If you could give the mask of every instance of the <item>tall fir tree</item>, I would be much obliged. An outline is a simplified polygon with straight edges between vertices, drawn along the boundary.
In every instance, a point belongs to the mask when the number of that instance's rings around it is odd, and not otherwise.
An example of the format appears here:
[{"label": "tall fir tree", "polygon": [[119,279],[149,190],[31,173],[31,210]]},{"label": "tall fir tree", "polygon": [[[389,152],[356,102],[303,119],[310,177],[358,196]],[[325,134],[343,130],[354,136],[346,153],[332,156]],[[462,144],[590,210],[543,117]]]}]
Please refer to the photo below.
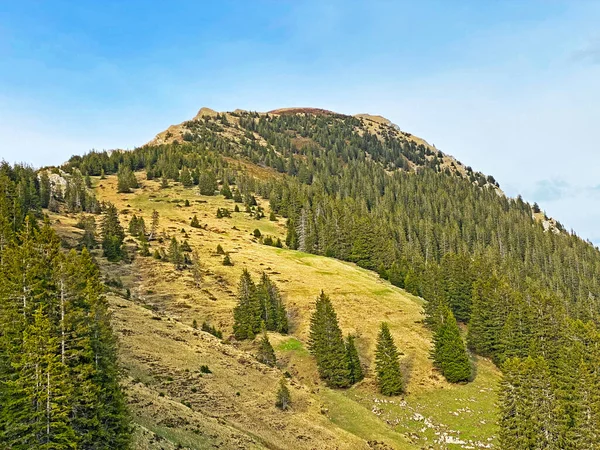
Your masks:
[{"label": "tall fir tree", "polygon": [[350,374],[349,376],[351,384],[354,384],[360,381],[364,378],[364,374],[358,352],[355,345],[355,337],[352,335],[347,335],[345,344],[346,350],[346,359]]},{"label": "tall fir tree", "polygon": [[472,370],[470,361],[458,325],[450,308],[446,306],[443,322],[434,334],[434,341],[433,358],[434,364],[448,381],[452,383],[462,382],[471,380]]},{"label": "tall fir tree", "polygon": [[309,348],[311,352],[315,357],[320,377],[330,386],[340,388],[347,387],[351,384],[350,373],[346,356],[346,350],[341,330],[339,326],[337,316],[329,297],[322,291],[317,299],[310,323]]},{"label": "tall fir tree", "polygon": [[260,330],[261,324],[261,308],[260,301],[255,284],[252,279],[250,274],[247,269],[243,269],[238,286],[238,303],[234,310],[234,323],[233,327],[234,335],[238,340],[249,339],[253,339]]},{"label": "tall fir tree", "polygon": [[390,332],[388,324],[384,322],[381,326],[377,341],[375,356],[375,360],[378,389],[383,395],[390,396],[400,395],[404,389],[402,374],[400,368],[398,351]]}]

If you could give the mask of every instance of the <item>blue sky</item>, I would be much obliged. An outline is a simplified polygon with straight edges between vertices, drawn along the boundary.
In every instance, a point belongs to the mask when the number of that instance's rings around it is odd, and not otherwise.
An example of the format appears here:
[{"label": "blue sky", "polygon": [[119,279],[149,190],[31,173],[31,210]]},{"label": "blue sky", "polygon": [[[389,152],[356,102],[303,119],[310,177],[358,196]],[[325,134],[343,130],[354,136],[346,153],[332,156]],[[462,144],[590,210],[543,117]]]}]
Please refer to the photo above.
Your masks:
[{"label": "blue sky", "polygon": [[600,162],[598,121],[600,109],[600,2],[544,0],[434,1],[218,1],[24,1],[0,3],[0,158],[40,165],[61,163],[73,154],[93,149],[132,148],[147,141],[167,126],[192,117],[202,105],[218,110],[249,109],[262,111],[287,106],[315,106],[350,114],[365,112],[383,115],[483,173],[494,175],[509,195],[521,194],[585,238],[600,242]]}]

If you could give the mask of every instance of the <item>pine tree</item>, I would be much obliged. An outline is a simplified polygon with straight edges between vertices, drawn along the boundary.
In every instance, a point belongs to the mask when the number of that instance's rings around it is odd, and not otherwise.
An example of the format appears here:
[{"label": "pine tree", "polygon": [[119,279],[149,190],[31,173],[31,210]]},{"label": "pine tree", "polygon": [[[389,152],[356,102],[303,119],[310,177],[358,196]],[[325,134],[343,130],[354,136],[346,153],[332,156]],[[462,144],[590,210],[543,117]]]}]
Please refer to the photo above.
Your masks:
[{"label": "pine tree", "polygon": [[228,183],[226,182],[228,181],[224,181],[220,192],[225,198],[226,199],[232,199],[233,197],[233,195]]},{"label": "pine tree", "polygon": [[286,380],[282,377],[279,384],[279,387],[276,398],[276,406],[280,409],[284,411],[289,409],[291,404],[291,397],[289,389],[288,389]]},{"label": "pine tree", "polygon": [[190,225],[190,226],[194,228],[200,228],[200,224],[198,219],[196,215],[195,214],[191,220]]},{"label": "pine tree", "polygon": [[119,221],[118,213],[116,207],[111,203],[107,203],[104,208],[103,214],[102,231],[102,245],[104,256],[108,258],[109,261],[117,261],[121,259],[123,255],[122,245],[124,238],[124,231]]},{"label": "pine tree", "polygon": [[172,237],[169,247],[168,251],[168,255],[169,261],[174,264],[175,268],[179,270],[182,266],[183,262],[183,254],[180,246],[176,238]]},{"label": "pine tree", "polygon": [[377,342],[375,357],[377,380],[379,391],[384,395],[389,396],[400,395],[403,391],[403,380],[400,368],[398,351],[391,335],[388,325],[384,322],[381,326]]},{"label": "pine tree", "polygon": [[209,171],[205,171],[201,173],[199,181],[199,189],[201,195],[212,196],[214,195],[217,188],[217,182],[213,172]]},{"label": "pine tree", "polygon": [[198,250],[194,250],[192,254],[192,274],[196,288],[200,288],[202,284],[203,278],[203,269],[202,264]]},{"label": "pine tree", "polygon": [[556,412],[556,398],[551,384],[549,368],[543,358],[533,358],[529,357],[523,360],[516,358],[511,358],[506,361],[503,367],[504,375],[500,385],[499,403],[501,416],[499,421],[500,429],[499,438],[501,448],[512,449],[558,450],[560,448]]},{"label": "pine tree", "polygon": [[118,177],[117,192],[122,193],[127,193],[131,192],[131,189],[138,187],[138,183],[136,178],[130,167],[124,165],[120,165],[118,170],[117,177]]},{"label": "pine tree", "polygon": [[263,271],[259,285],[257,287],[257,295],[259,296],[261,308],[261,319],[266,325],[267,330],[282,333],[287,333],[288,329],[288,322],[286,309],[277,286],[273,283],[265,272]]},{"label": "pine tree", "polygon": [[193,180],[191,174],[189,170],[186,166],[184,166],[181,171],[180,177],[180,181],[184,187],[191,187],[193,184]]},{"label": "pine tree", "polygon": [[238,303],[234,310],[234,323],[233,327],[234,335],[238,340],[249,339],[253,339],[260,330],[261,322],[260,301],[257,294],[255,285],[247,269],[243,269],[238,286]]},{"label": "pine tree", "polygon": [[471,364],[464,343],[460,334],[460,330],[452,312],[446,305],[443,321],[434,335],[434,347],[432,355],[435,365],[449,382],[456,383],[470,380],[472,373]]},{"label": "pine tree", "polygon": [[272,367],[276,365],[276,358],[274,350],[268,338],[267,332],[263,321],[262,328],[262,334],[259,343],[258,351],[257,356],[257,360],[262,363]]},{"label": "pine tree", "polygon": [[154,239],[157,232],[158,231],[159,221],[160,216],[157,210],[153,210],[152,215],[150,234],[148,240],[151,241]]},{"label": "pine tree", "polygon": [[239,203],[243,203],[243,199],[240,191],[236,188],[233,192],[233,198],[234,202]]},{"label": "pine tree", "polygon": [[358,352],[355,345],[355,337],[351,335],[347,335],[345,346],[346,348],[346,357],[347,363],[350,373],[349,377],[351,384],[356,383],[360,381],[364,378],[364,374],[362,368],[361,363]]},{"label": "pine tree", "polygon": [[341,330],[338,324],[337,316],[328,296],[322,291],[317,300],[315,306],[315,310],[311,316],[309,342],[309,348],[311,353],[315,356],[320,377],[330,386],[339,388],[348,387],[351,383],[349,370],[346,357],[346,350]]}]

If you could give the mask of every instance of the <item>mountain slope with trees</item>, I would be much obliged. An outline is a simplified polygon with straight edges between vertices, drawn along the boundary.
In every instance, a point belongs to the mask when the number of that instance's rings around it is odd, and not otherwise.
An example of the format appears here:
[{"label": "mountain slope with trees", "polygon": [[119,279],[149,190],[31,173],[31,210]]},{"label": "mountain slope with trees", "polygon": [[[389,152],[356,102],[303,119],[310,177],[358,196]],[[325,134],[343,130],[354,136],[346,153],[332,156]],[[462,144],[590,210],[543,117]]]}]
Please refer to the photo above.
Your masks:
[{"label": "mountain slope with trees", "polygon": [[[524,448],[532,442],[544,442],[544,448],[593,448],[600,412],[600,382],[594,369],[599,346],[600,252],[520,198],[506,198],[493,177],[480,174],[378,116],[349,116],[311,108],[275,110],[269,113],[200,111],[197,117],[160,133],[153,142],[129,152],[96,152],[74,157],[61,167],[34,172],[25,168],[9,169],[26,174],[15,184],[13,197],[23,209],[12,221],[26,224],[26,213],[48,214],[65,247],[82,249],[96,258],[116,314],[127,389],[138,397],[130,402],[138,442],[153,436],[196,449],[220,438],[233,445],[311,448],[321,438],[325,449],[337,441],[342,448],[401,448],[433,442],[438,446]],[[170,401],[192,410],[197,426],[191,429],[182,415],[164,416]],[[33,316],[36,333],[47,333],[43,317]],[[149,311],[142,327],[130,328],[127,323],[139,323],[141,309]],[[180,352],[196,362],[197,368],[174,356]],[[161,346],[147,345],[154,332],[160,337]],[[154,405],[146,411],[138,402]]]}]

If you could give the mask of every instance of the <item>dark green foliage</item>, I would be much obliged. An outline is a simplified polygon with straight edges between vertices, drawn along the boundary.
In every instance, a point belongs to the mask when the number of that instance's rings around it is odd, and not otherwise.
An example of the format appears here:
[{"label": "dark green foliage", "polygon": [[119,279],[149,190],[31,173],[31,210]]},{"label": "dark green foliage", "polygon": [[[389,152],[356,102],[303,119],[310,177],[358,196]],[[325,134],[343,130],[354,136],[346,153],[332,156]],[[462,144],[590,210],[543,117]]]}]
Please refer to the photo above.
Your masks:
[{"label": "dark green foliage", "polygon": [[276,407],[284,411],[288,410],[291,405],[291,397],[289,389],[287,386],[287,382],[285,378],[286,377],[282,377],[280,381],[275,403]]},{"label": "dark green foliage", "polygon": [[201,365],[200,370],[201,373],[206,374],[211,374],[212,372],[208,366],[209,365]]},{"label": "dark green foliage", "polygon": [[233,329],[234,335],[238,340],[249,339],[253,339],[260,330],[261,322],[261,306],[255,283],[253,281],[247,269],[243,269],[238,286],[238,303],[234,310],[234,322]]},{"label": "dark green foliage", "polygon": [[164,175],[161,179],[161,183],[160,185],[161,189],[165,189],[169,187],[169,182],[167,177],[165,176]]},{"label": "dark green foliage", "polygon": [[[202,331],[207,332],[212,335],[220,339],[222,339],[222,332],[215,327],[211,325],[206,322],[203,322],[201,328]],[[197,328],[197,325],[193,328]]]},{"label": "dark green foliage", "polygon": [[213,196],[217,188],[217,183],[216,178],[213,172],[209,171],[205,171],[200,174],[199,185],[200,195]]},{"label": "dark green foliage", "polygon": [[265,325],[267,330],[282,333],[288,333],[288,322],[287,313],[279,290],[264,271],[261,276],[261,280],[257,287],[257,293],[260,303],[260,319]]},{"label": "dark green foliage", "polygon": [[443,315],[443,319],[437,330],[434,333],[434,343],[433,356],[434,364],[449,382],[456,383],[470,380],[472,375],[472,370],[470,361],[455,318],[450,308],[446,306]]},{"label": "dark green foliage", "polygon": [[219,218],[230,218],[231,216],[231,211],[226,208],[218,208],[217,210],[216,217]]},{"label": "dark green foliage", "polygon": [[234,311],[234,334],[237,339],[252,339],[261,329],[261,324],[264,324],[266,330],[282,333],[287,333],[288,329],[288,325],[287,314],[280,293],[278,289],[265,273],[262,274],[260,282],[258,285],[254,283],[248,271],[244,269],[241,276],[238,291],[238,304]]},{"label": "dark green foliage", "polygon": [[170,262],[173,263],[176,269],[181,269],[184,262],[184,258],[183,253],[181,247],[179,243],[174,236],[171,240],[168,251],[168,257]]},{"label": "dark green foliage", "polygon": [[[521,450],[522,449],[557,450],[567,448],[560,445],[556,397],[551,381],[549,369],[544,359],[540,357],[534,358],[529,357],[523,360],[516,358],[507,359],[503,367],[504,377],[501,383],[499,399],[500,413],[500,434],[499,438],[501,448]],[[594,448],[592,447],[569,447],[574,448]]]},{"label": "dark green foliage", "polygon": [[79,247],[80,249],[84,247],[91,250],[97,247],[96,232],[97,231],[96,222],[94,216],[82,216],[80,220],[77,225],[78,228],[81,228],[85,231],[79,243]]},{"label": "dark green foliage", "polygon": [[180,181],[184,187],[189,187],[193,186],[193,180],[190,172],[188,168],[184,166],[181,171],[180,177]]},{"label": "dark green foliage", "polygon": [[387,323],[382,323],[378,337],[375,355],[375,360],[378,389],[383,395],[390,396],[400,395],[403,391],[403,382],[402,375],[400,368],[398,351],[396,347],[388,327]]},{"label": "dark green foliage", "polygon": [[[233,192],[233,200],[237,203],[243,203],[243,199],[241,194],[240,191],[236,188]],[[239,211],[239,208],[238,209]]]},{"label": "dark green foliage", "polygon": [[346,350],[346,359],[350,374],[349,376],[351,384],[357,383],[363,379],[364,375],[361,364],[358,352],[355,345],[355,337],[351,335],[348,335],[345,342]]},{"label": "dark green foliage", "polygon": [[201,226],[198,219],[196,215],[195,214],[191,220],[190,225],[190,226],[194,228],[200,228]]},{"label": "dark green foliage", "polygon": [[110,261],[118,261],[123,257],[124,253],[122,246],[124,238],[124,230],[120,223],[116,207],[111,203],[106,203],[103,208],[103,218],[101,231],[103,254]]},{"label": "dark green foliage", "polygon": [[118,177],[117,191],[120,193],[129,193],[133,189],[138,188],[138,183],[136,178],[130,167],[124,165],[120,165],[117,175]]},{"label": "dark green foliage", "polygon": [[221,245],[222,244],[218,244],[216,248],[216,253],[219,255],[223,255],[226,253]]},{"label": "dark green foliage", "polygon": [[98,270],[86,249],[81,252],[61,253],[59,240],[47,222],[40,226],[27,216],[21,223],[19,216],[25,211],[13,201],[6,202],[6,193],[10,191],[15,182],[6,180],[0,171],[0,331],[0,441],[0,448],[22,449],[43,448],[127,448],[130,434],[124,398],[119,386],[115,341],[110,325],[108,308]]},{"label": "dark green foliage", "polygon": [[258,361],[266,365],[273,367],[276,363],[276,358],[274,350],[269,340],[263,322],[263,330],[258,344],[258,348],[256,357]]},{"label": "dark green foliage", "polygon": [[341,330],[338,324],[337,316],[328,296],[322,291],[317,300],[315,306],[315,310],[311,316],[309,342],[309,347],[310,351],[315,357],[320,377],[328,386],[339,388],[348,387],[351,383],[350,372],[346,355],[346,349]]},{"label": "dark green foliage", "polygon": [[277,221],[277,218],[274,212],[272,210],[269,215],[269,220],[272,221]]},{"label": "dark green foliage", "polygon": [[180,247],[182,252],[188,253],[192,252],[192,249],[187,240],[184,240]]},{"label": "dark green foliage", "polygon": [[254,237],[256,238],[260,238],[262,235],[259,229],[255,229],[253,232]]},{"label": "dark green foliage", "polygon": [[230,254],[225,254],[222,265],[223,264],[225,266],[232,266],[234,265],[229,255]]},{"label": "dark green foliage", "polygon": [[146,227],[145,222],[143,217],[138,217],[134,214],[131,219],[129,225],[129,233],[133,236],[139,238],[146,233]]},{"label": "dark green foliage", "polygon": [[220,193],[227,199],[232,199],[233,197],[233,195],[228,183],[226,182],[224,182]]}]

